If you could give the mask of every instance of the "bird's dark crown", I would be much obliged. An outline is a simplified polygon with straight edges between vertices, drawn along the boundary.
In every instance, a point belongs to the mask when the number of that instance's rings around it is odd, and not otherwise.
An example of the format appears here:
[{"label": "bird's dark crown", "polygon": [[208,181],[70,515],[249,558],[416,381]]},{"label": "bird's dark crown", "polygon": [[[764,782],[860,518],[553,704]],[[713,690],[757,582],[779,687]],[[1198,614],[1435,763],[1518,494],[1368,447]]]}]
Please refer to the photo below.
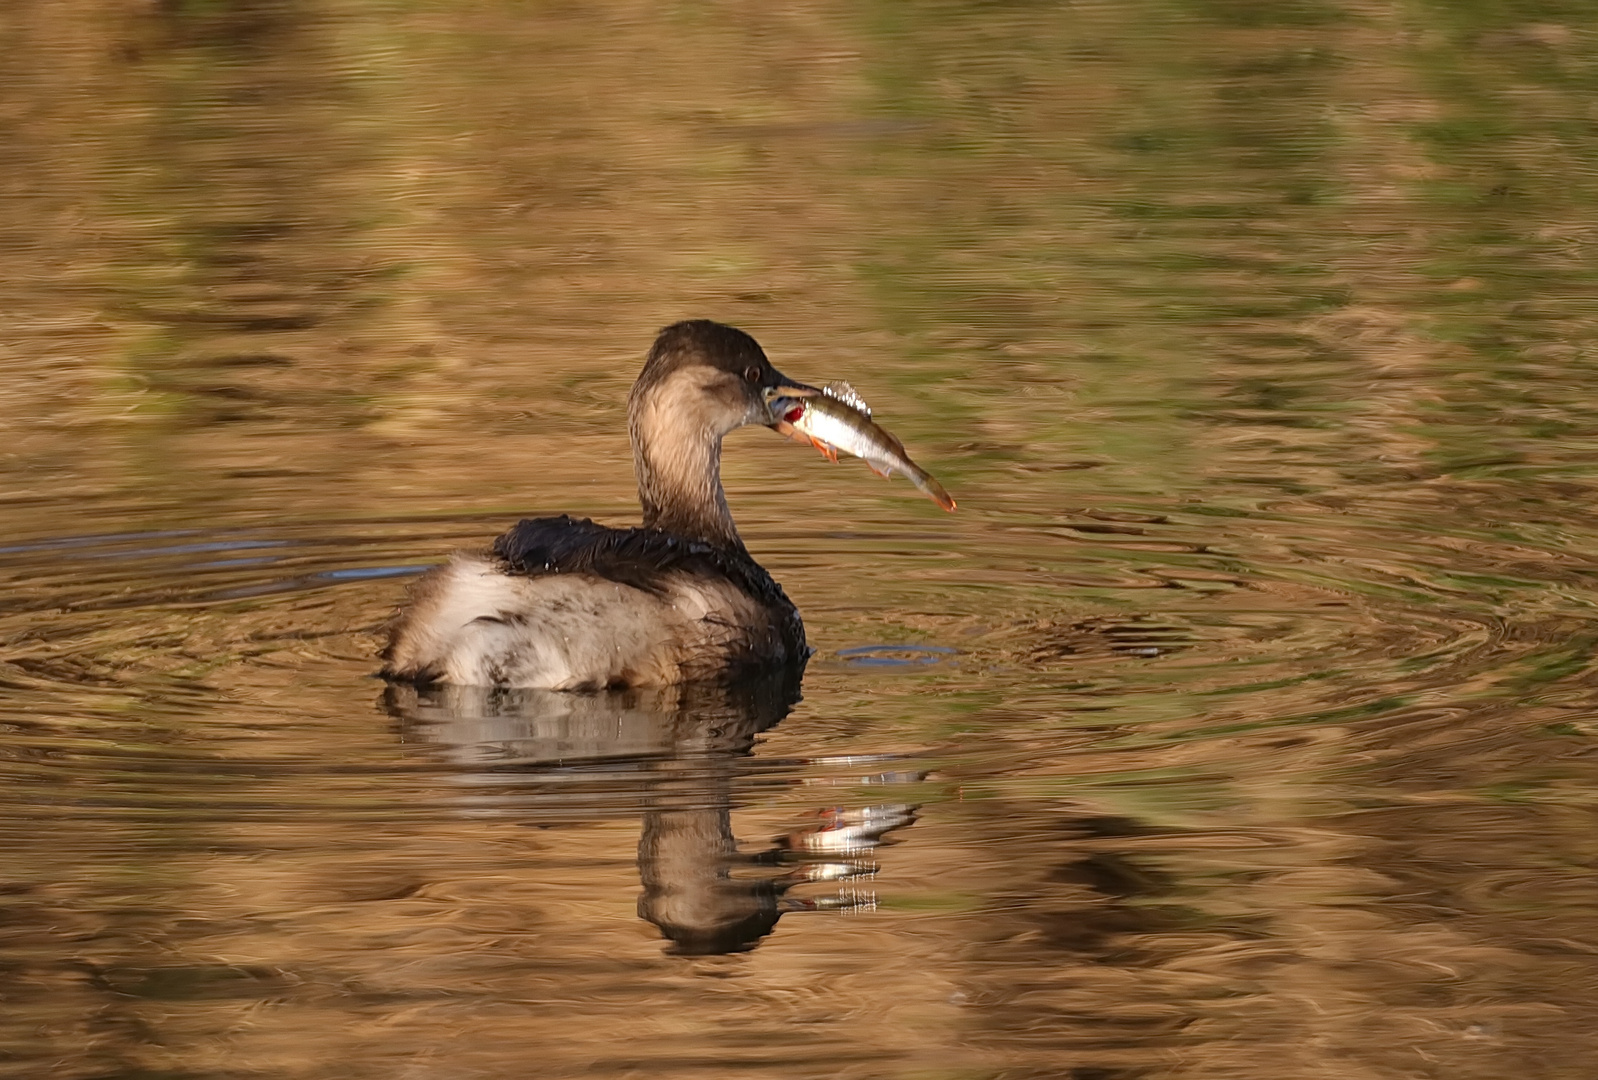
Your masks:
[{"label": "bird's dark crown", "polygon": [[676,322],[660,331],[649,353],[638,381],[643,387],[657,383],[673,372],[687,367],[702,366],[715,368],[747,379],[751,368],[758,370],[758,378],[749,381],[761,387],[774,386],[779,378],[761,347],[749,334],[730,326],[705,319]]}]

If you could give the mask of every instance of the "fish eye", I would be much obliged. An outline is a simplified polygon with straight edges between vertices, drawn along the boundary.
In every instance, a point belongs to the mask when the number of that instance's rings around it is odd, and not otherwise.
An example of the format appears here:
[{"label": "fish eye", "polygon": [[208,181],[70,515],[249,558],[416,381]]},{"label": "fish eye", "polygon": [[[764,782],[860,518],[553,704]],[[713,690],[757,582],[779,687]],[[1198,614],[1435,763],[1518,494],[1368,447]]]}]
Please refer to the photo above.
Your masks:
[{"label": "fish eye", "polygon": [[756,365],[751,365],[744,370],[744,376],[747,381],[752,384],[758,384],[762,378],[762,371],[760,367]]}]

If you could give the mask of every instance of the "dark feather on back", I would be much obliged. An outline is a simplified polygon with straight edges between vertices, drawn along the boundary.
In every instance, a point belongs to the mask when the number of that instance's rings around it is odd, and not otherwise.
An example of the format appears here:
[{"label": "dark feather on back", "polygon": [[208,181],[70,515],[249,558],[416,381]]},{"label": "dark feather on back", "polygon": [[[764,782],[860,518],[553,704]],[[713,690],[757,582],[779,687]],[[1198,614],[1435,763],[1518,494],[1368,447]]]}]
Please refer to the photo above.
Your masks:
[{"label": "dark feather on back", "polygon": [[618,529],[565,515],[523,520],[495,540],[493,552],[511,572],[523,575],[588,574],[655,594],[663,593],[668,575],[679,574],[726,579],[765,604],[795,610],[779,585],[746,552],[729,550],[661,530],[641,527]]}]

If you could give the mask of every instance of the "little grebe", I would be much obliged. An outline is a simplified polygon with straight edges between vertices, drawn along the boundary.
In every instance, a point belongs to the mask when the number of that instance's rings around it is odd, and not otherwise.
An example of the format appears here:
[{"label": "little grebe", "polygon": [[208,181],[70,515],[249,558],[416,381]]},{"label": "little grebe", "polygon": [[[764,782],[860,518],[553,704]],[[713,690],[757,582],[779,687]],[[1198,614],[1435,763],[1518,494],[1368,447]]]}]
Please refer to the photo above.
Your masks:
[{"label": "little grebe", "polygon": [[456,555],[418,580],[390,633],[382,675],[396,681],[569,690],[673,684],[803,663],[809,652],[798,611],[775,581],[747,553],[728,509],[719,473],[723,437],[738,427],[758,423],[784,430],[784,411],[818,391],[783,378],[749,334],[706,319],[676,323],[659,333],[628,399],[629,429],[643,517],[642,528],[612,528],[567,516],[525,519],[497,539],[488,555]]}]

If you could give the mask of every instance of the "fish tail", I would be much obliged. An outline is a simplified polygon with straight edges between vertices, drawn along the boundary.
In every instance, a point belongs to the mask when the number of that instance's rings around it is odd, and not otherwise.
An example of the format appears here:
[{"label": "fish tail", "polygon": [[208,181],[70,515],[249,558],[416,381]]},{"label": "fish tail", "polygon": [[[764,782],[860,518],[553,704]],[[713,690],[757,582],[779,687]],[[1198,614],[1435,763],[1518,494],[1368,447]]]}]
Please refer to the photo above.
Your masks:
[{"label": "fish tail", "polygon": [[936,478],[917,467],[905,471],[907,476],[917,488],[927,495],[945,511],[952,512],[956,509],[956,502]]}]

